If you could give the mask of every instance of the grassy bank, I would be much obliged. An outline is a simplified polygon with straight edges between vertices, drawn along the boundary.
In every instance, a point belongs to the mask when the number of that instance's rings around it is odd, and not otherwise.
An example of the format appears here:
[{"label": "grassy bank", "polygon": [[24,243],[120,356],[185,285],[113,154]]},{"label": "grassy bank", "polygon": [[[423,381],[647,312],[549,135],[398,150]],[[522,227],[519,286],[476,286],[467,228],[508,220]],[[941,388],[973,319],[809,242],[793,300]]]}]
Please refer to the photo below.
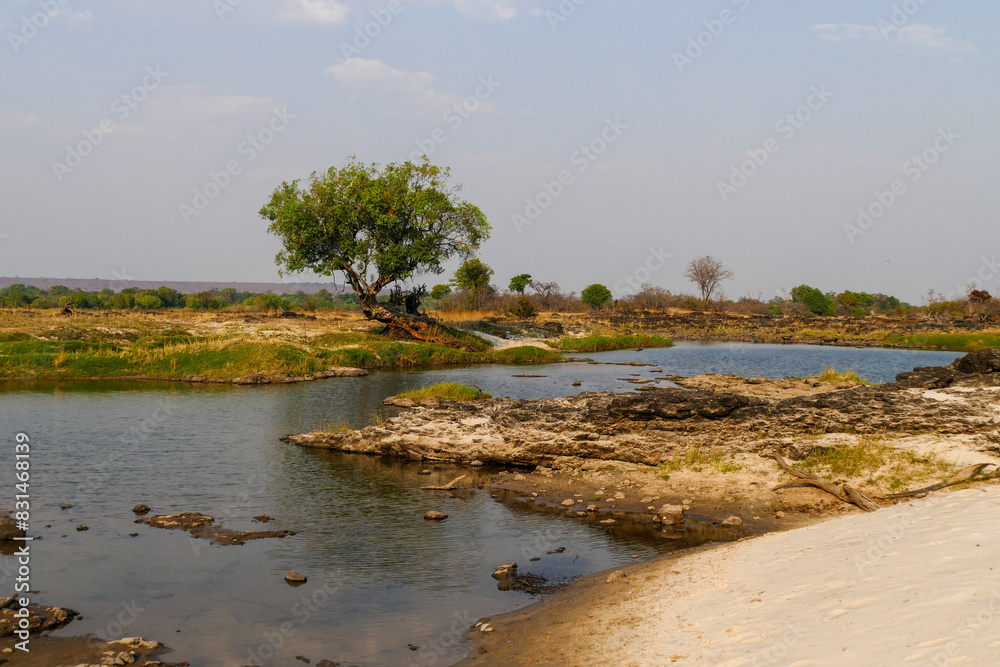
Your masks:
[{"label": "grassy bank", "polygon": [[902,336],[896,335],[886,335],[883,342],[890,345],[919,349],[930,349],[969,352],[981,349],[1000,347],[1000,333],[992,332],[967,333],[966,334],[952,333],[937,333]]},{"label": "grassy bank", "polygon": [[336,365],[368,369],[384,369],[431,365],[495,363],[500,364],[559,362],[561,355],[539,347],[527,346],[496,350],[477,337],[456,332],[469,349],[457,349],[443,344],[394,340],[375,334],[368,322],[350,318],[288,319],[261,317],[227,317],[199,315],[131,316],[109,313],[69,317],[5,312],[0,320],[0,379],[105,378],[140,376],[155,379],[178,379],[191,375],[202,375],[212,379],[230,380],[258,372],[275,377],[306,376]]},{"label": "grassy bank", "polygon": [[670,347],[674,344],[669,338],[656,335],[626,335],[612,334],[608,335],[595,334],[583,337],[565,337],[549,345],[561,351],[587,353],[625,349]]}]

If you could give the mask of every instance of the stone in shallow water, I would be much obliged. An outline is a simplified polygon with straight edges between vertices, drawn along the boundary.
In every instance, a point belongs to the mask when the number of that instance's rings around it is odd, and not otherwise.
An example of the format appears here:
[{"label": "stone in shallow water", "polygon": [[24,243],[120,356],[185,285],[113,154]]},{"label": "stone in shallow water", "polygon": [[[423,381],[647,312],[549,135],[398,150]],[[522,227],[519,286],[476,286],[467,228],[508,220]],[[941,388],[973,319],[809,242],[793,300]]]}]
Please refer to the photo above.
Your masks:
[{"label": "stone in shallow water", "polygon": [[284,577],[287,582],[291,584],[299,584],[306,583],[308,577],[293,571],[289,571]]},{"label": "stone in shallow water", "polygon": [[436,511],[427,511],[424,516],[425,520],[440,521],[448,518],[448,514],[442,512]]},{"label": "stone in shallow water", "polygon": [[147,505],[139,503],[133,509],[134,514],[145,514],[150,512],[151,508]]}]

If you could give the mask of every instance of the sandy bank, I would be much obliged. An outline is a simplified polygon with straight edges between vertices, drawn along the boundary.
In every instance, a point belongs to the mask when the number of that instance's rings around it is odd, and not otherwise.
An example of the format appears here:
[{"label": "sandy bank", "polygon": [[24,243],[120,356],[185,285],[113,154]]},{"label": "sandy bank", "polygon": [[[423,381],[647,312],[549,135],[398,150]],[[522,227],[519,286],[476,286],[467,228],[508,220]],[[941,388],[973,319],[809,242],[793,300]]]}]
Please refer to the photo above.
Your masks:
[{"label": "sandy bank", "polygon": [[805,528],[652,561],[632,568],[624,580],[606,584],[607,573],[578,584],[568,593],[532,609],[492,621],[494,633],[476,633],[483,643],[468,665],[788,665],[995,665],[1000,655],[1000,486],[992,485],[918,500],[874,513],[844,517]]}]

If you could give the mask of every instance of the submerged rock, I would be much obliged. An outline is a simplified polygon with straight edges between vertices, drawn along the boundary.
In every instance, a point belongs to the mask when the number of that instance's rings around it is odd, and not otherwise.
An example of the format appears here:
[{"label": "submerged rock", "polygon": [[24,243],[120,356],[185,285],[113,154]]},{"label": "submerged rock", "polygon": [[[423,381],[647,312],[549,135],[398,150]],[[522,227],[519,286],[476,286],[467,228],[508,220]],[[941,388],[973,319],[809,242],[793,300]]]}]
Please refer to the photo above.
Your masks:
[{"label": "submerged rock", "polygon": [[8,515],[4,515],[0,517],[0,541],[10,541],[16,538],[24,537],[27,533],[23,529],[18,527],[18,522],[12,517]]},{"label": "submerged rock", "polygon": [[238,531],[221,527],[215,524],[213,517],[198,512],[188,512],[168,515],[160,515],[136,520],[135,522],[159,528],[184,530],[196,538],[204,538],[214,544],[223,545],[240,545],[245,544],[247,540],[273,538],[282,538],[289,535],[294,535],[296,531],[286,530],[258,531]]}]

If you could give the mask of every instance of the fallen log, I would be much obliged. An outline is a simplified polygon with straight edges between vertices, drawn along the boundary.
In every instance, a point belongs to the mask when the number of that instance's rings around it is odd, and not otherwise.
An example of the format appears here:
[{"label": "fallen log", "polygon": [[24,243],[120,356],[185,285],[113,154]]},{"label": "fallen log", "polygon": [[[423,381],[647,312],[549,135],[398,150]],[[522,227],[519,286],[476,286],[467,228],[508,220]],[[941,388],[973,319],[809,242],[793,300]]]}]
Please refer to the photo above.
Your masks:
[{"label": "fallen log", "polygon": [[799,481],[782,484],[774,487],[774,491],[805,483],[824,490],[845,503],[854,505],[865,511],[871,512],[882,508],[874,500],[857,489],[846,484],[839,486],[817,475],[793,468],[778,454],[774,454],[774,458],[785,471],[798,479]]},{"label": "fallen log", "polygon": [[466,477],[466,475],[461,475],[445,485],[441,486],[425,486],[421,487],[422,490],[443,491],[450,491],[455,489],[458,482]]},{"label": "fallen log", "polygon": [[1000,466],[990,473],[982,474],[983,469],[995,464],[984,463],[968,466],[951,477],[941,482],[922,488],[879,497],[883,499],[898,499],[925,495],[931,492],[968,481],[984,481],[1000,477]]}]

